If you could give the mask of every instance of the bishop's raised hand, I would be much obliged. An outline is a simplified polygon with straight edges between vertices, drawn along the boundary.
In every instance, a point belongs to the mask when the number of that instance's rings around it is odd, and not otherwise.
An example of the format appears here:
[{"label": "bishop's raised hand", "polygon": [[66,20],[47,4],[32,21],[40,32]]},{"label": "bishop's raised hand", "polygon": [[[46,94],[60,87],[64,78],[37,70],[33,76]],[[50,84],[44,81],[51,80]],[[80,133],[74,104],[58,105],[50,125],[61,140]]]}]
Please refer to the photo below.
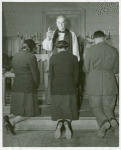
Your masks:
[{"label": "bishop's raised hand", "polygon": [[49,26],[48,31],[46,34],[46,38],[49,40],[51,40],[53,35],[53,30],[52,32],[50,27]]}]

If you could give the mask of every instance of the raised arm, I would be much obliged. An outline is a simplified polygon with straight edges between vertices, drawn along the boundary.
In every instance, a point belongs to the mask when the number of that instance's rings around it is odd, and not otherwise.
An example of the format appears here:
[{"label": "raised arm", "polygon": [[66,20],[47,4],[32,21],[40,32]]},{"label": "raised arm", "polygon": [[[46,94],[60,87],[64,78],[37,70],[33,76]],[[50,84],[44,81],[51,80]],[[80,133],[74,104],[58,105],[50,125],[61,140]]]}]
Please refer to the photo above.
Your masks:
[{"label": "raised arm", "polygon": [[43,41],[42,46],[43,44],[43,49],[47,50],[48,51],[52,51],[52,46],[53,46],[52,42],[53,36],[55,31],[50,33],[49,30],[46,34],[46,39]]},{"label": "raised arm", "polygon": [[40,78],[40,73],[38,67],[37,60],[35,56],[33,55],[30,59],[30,63],[29,64],[31,72],[35,82],[37,89],[39,88]]}]

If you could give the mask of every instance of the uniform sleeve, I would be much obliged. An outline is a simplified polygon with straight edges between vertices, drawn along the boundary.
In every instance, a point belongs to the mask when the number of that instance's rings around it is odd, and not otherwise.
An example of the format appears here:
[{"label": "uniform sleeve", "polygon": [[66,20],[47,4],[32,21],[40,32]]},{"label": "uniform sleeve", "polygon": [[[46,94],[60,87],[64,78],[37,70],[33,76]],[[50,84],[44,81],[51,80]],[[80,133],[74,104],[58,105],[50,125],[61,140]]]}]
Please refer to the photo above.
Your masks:
[{"label": "uniform sleeve", "polygon": [[113,72],[116,74],[120,73],[119,72],[119,54],[120,53],[116,52],[115,63],[114,62]]},{"label": "uniform sleeve", "polygon": [[33,55],[30,59],[30,65],[29,63],[30,67],[30,70],[34,79],[37,89],[39,88],[40,80],[40,73],[38,67],[37,60],[35,56]]},{"label": "uniform sleeve", "polygon": [[74,76],[75,84],[79,83],[78,82],[79,70],[79,66],[78,62],[77,57],[75,57],[74,68]]},{"label": "uniform sleeve", "polygon": [[90,68],[90,64],[89,51],[87,51],[85,55],[84,60],[83,70],[85,73],[89,73],[90,69],[88,68]]},{"label": "uniform sleeve", "polygon": [[52,56],[50,57],[49,66],[49,71],[50,81],[51,87],[54,79],[54,73],[53,60]]},{"label": "uniform sleeve", "polygon": [[77,56],[79,62],[80,58],[79,51],[79,47],[78,43],[77,38],[74,32],[71,31],[72,35],[72,40],[73,44],[72,42],[73,48],[73,55]]}]

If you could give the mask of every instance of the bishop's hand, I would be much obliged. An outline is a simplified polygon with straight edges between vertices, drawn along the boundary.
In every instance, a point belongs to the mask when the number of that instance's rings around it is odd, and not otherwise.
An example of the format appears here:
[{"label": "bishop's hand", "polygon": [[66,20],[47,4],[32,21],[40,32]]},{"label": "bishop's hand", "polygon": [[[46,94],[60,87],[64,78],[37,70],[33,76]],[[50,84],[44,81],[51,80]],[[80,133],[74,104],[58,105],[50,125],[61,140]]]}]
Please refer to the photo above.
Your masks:
[{"label": "bishop's hand", "polygon": [[52,32],[49,26],[48,31],[46,34],[46,38],[49,40],[51,40],[53,35],[53,30]]}]

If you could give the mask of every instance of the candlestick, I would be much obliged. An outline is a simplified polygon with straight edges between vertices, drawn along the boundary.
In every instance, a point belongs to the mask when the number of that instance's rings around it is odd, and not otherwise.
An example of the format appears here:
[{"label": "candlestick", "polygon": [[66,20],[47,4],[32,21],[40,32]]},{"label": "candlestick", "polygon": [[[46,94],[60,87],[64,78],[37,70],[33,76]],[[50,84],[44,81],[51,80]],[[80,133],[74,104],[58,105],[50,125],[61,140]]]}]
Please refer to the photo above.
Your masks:
[{"label": "candlestick", "polygon": [[109,32],[109,40],[110,38],[110,30]]},{"label": "candlestick", "polygon": [[37,36],[37,32],[35,32],[35,36]]},{"label": "candlestick", "polygon": [[25,36],[25,39],[27,39],[27,33]]},{"label": "candlestick", "polygon": [[22,40],[23,34],[21,34],[20,38],[21,37]]},{"label": "candlestick", "polygon": [[91,37],[90,35],[89,41],[91,44]]},{"label": "candlestick", "polygon": [[41,34],[40,32],[39,40],[41,40]]}]

